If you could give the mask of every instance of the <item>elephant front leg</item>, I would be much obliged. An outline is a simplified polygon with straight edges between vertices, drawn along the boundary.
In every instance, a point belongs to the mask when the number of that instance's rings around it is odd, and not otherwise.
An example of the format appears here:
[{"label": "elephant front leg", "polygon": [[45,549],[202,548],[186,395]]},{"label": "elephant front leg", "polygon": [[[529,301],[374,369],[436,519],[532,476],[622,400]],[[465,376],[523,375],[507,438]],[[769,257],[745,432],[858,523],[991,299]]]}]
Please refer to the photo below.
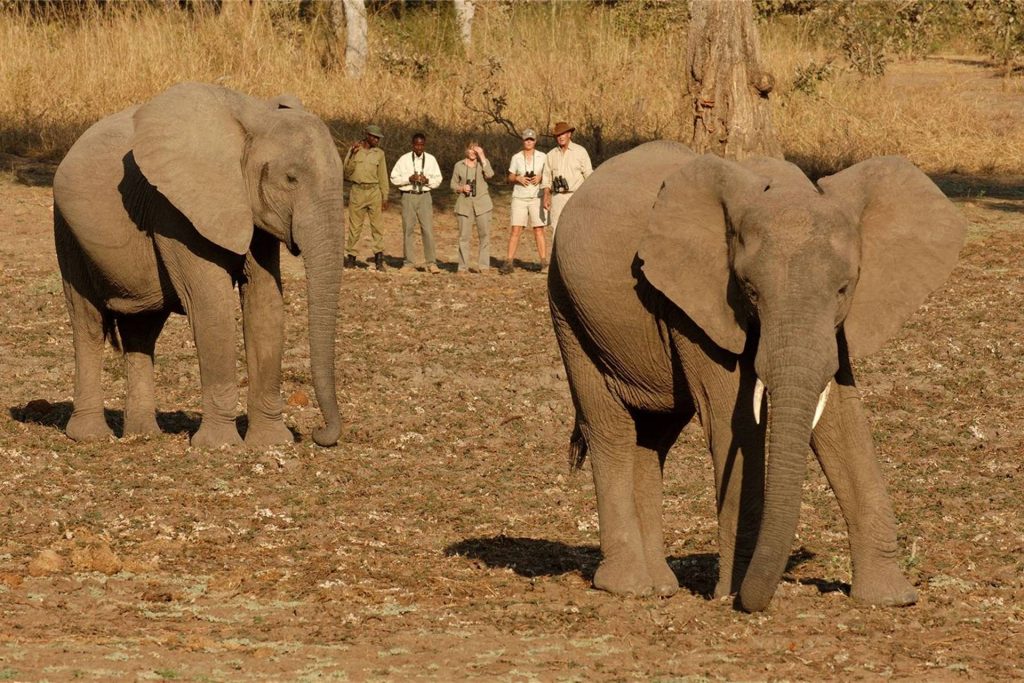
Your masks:
[{"label": "elephant front leg", "polygon": [[245,266],[245,277],[240,289],[243,315],[243,327],[249,383],[248,394],[248,430],[245,437],[246,445],[254,447],[294,442],[294,437],[283,421],[281,393],[281,368],[283,349],[284,312],[280,275],[280,245],[276,240],[257,229]]},{"label": "elephant front leg", "polygon": [[701,421],[714,465],[719,533],[719,576],[713,595],[718,598],[737,593],[751,561],[759,532],[763,509],[765,455],[764,450],[764,420],[759,426],[753,418],[751,407],[755,375],[744,372],[742,378],[737,374],[721,375],[714,384],[721,390],[702,396]]},{"label": "elephant front leg", "polygon": [[231,273],[238,258],[208,243],[196,240],[198,236],[192,234],[190,226],[181,227],[182,237],[174,238],[157,231],[154,237],[174,288],[185,309],[192,330],[198,356],[202,390],[202,420],[199,430],[190,438],[193,446],[209,448],[242,444],[235,422],[238,399],[236,368],[234,291]]},{"label": "elephant front leg", "polygon": [[812,447],[835,494],[848,526],[853,574],[851,597],[867,604],[890,606],[908,605],[915,603],[918,595],[899,567],[896,522],[860,399],[850,376],[843,385],[836,382],[820,421],[812,435]]}]

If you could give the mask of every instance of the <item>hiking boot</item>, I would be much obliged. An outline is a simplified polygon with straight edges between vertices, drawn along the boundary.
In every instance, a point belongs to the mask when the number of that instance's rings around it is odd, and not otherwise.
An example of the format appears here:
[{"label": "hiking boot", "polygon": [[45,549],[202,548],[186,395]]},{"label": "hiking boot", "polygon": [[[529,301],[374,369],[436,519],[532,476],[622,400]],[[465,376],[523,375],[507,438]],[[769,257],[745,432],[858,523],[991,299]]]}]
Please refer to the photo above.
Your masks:
[{"label": "hiking boot", "polygon": [[511,259],[505,261],[499,269],[499,273],[503,275],[507,275],[513,273],[513,263]]},{"label": "hiking boot", "polygon": [[344,263],[344,268],[356,268],[356,260],[355,255],[349,254],[345,256]]},{"label": "hiking boot", "polygon": [[428,265],[427,269],[429,273],[433,274],[437,274],[441,272],[439,267],[434,263],[432,263]]},{"label": "hiking boot", "polygon": [[374,252],[374,263],[376,271],[382,271],[385,269],[384,260],[384,256],[383,252]]}]

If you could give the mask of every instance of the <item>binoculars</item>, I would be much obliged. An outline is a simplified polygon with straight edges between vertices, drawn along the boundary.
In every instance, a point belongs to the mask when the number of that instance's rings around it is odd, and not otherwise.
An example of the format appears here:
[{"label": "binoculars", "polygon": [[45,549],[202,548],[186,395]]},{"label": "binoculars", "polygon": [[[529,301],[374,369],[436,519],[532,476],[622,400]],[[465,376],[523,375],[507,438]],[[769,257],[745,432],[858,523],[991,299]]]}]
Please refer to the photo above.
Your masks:
[{"label": "binoculars", "polygon": [[570,191],[567,179],[560,175],[553,178],[552,183],[552,191],[556,193],[567,193]]},{"label": "binoculars", "polygon": [[426,184],[427,180],[425,176],[421,174],[417,174],[413,176],[412,188],[413,186],[413,191],[418,193],[423,191]]},{"label": "binoculars", "polygon": [[466,184],[470,186],[470,190],[467,196],[475,197],[477,192],[477,179],[472,179],[474,180],[469,180]]}]

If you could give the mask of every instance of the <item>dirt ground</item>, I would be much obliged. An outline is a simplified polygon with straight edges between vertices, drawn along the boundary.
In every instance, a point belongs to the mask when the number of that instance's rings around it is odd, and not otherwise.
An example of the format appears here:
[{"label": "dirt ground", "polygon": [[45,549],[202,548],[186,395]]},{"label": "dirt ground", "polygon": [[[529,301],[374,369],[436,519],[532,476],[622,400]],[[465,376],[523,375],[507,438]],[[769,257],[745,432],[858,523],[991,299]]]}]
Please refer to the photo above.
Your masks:
[{"label": "dirt ground", "polygon": [[[346,270],[337,365],[345,428],[338,448],[318,449],[309,436],[320,415],[293,393],[310,392],[301,263],[286,255],[287,346],[284,379],[288,423],[300,437],[296,445],[263,451],[191,449],[187,442],[199,419],[198,367],[186,320],[173,317],[158,344],[158,400],[163,436],[88,445],[72,443],[61,433],[71,408],[73,365],[70,335],[52,243],[49,187],[27,187],[9,174],[0,181],[0,385],[4,387],[0,427],[0,680],[384,680],[405,679],[562,680],[804,680],[828,678],[1024,679],[1024,423],[1021,394],[1024,383],[1024,186],[1001,179],[939,179],[971,221],[969,240],[951,279],[880,353],[858,364],[859,378],[899,521],[903,563],[921,598],[906,609],[865,609],[847,596],[850,571],[844,524],[818,466],[811,464],[791,565],[767,613],[748,616],[711,597],[717,564],[712,471],[697,428],[688,427],[667,462],[665,517],[668,552],[683,589],[671,599],[621,599],[589,588],[599,556],[594,491],[588,468],[572,475],[565,458],[573,411],[550,323],[543,275],[524,268],[511,275],[454,275],[455,226],[447,207],[437,213],[442,275]],[[112,350],[105,368],[109,420],[119,434],[125,373]],[[398,210],[387,215],[388,254],[401,254]],[[499,200],[493,255],[504,251],[507,202]],[[519,253],[530,268],[536,256],[529,243]]]}]

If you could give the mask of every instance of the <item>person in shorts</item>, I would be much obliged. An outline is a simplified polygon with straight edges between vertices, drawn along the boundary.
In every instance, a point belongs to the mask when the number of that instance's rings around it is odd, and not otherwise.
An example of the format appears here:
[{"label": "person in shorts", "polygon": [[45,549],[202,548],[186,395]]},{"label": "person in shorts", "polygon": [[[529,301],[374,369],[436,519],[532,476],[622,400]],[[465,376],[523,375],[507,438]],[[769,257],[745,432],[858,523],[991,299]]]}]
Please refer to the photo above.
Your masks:
[{"label": "person in shorts", "polygon": [[501,275],[513,272],[513,262],[523,229],[528,226],[533,229],[542,272],[546,272],[548,265],[545,244],[544,230],[546,222],[542,213],[543,205],[549,202],[548,195],[550,187],[549,175],[546,170],[546,154],[536,149],[536,132],[528,127],[522,132],[523,149],[512,156],[509,168],[508,181],[514,184],[511,202],[511,231],[506,259],[500,270]]}]

